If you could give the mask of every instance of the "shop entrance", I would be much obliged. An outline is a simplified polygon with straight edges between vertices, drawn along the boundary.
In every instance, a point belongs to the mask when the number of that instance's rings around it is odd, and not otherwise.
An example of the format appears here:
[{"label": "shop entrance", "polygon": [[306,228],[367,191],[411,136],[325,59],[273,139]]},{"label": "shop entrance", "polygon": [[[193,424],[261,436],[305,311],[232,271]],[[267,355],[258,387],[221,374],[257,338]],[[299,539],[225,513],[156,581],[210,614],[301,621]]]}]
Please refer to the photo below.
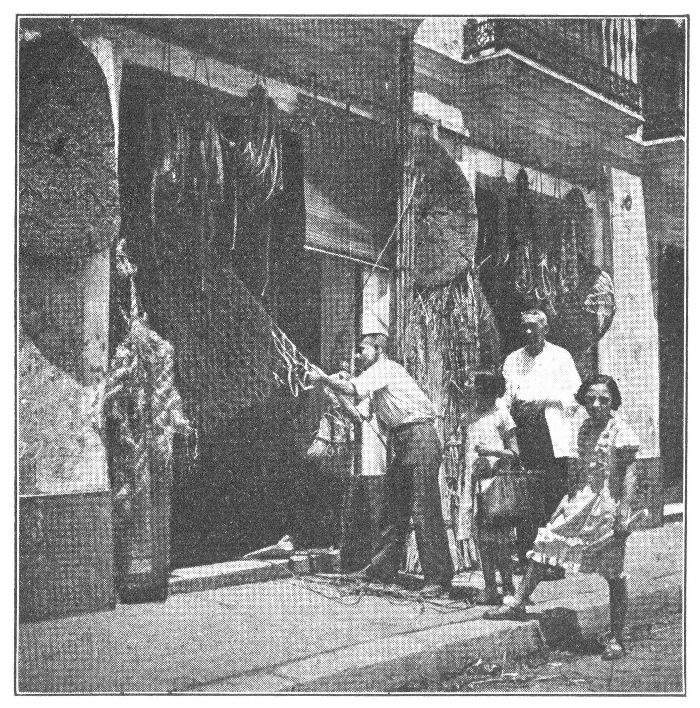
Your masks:
[{"label": "shop entrance", "polygon": [[[185,413],[198,431],[197,440],[175,440],[171,533],[171,563],[175,567],[230,560],[255,548],[275,542],[283,534],[309,535],[314,520],[298,508],[303,500],[297,489],[306,472],[302,454],[314,429],[316,412],[309,392],[295,397],[274,383],[269,325],[270,316],[308,358],[318,362],[320,334],[320,268],[318,255],[304,250],[303,150],[296,135],[277,124],[279,188],[270,183],[263,185],[272,197],[241,191],[226,155],[206,141],[214,125],[234,141],[250,106],[233,98],[145,70],[127,67],[121,79],[119,179],[122,209],[121,230],[131,260],[137,268],[136,287],[151,327],[174,346],[176,386],[183,398]],[[110,345],[113,352],[124,332],[117,287],[112,295]]]}]

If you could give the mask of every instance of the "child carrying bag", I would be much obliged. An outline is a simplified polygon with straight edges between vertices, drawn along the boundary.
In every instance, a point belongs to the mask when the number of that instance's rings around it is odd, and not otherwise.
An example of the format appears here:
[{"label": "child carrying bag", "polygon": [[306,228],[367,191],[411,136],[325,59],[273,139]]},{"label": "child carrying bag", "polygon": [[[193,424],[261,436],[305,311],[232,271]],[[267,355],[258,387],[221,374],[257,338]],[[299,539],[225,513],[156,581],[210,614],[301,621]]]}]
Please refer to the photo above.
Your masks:
[{"label": "child carrying bag", "polygon": [[504,464],[499,460],[489,478],[482,478],[477,481],[477,487],[480,491],[484,486],[484,482],[488,482],[488,486],[482,491],[477,492],[477,507],[484,522],[491,524],[500,523],[513,523],[532,516],[531,482],[530,476],[520,464]]}]

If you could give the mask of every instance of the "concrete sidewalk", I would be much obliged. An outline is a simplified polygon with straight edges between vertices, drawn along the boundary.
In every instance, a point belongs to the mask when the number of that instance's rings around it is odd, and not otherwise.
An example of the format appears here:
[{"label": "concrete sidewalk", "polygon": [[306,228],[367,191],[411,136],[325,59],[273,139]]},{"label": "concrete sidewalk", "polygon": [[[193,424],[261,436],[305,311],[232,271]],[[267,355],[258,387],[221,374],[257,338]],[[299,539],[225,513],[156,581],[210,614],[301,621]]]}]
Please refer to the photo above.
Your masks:
[{"label": "concrete sidewalk", "polygon": [[[479,619],[484,608],[468,608],[463,603],[425,604],[378,596],[341,597],[333,587],[294,578],[174,595],[162,604],[120,605],[114,611],[20,625],[18,635],[18,691],[23,692],[204,692],[208,693],[297,691],[386,692],[418,678],[434,678],[459,671],[471,658],[502,659],[505,652],[511,659],[543,649],[546,643],[578,633],[588,636],[604,631],[608,620],[606,583],[598,576],[572,576],[564,580],[541,584],[533,598],[532,618],[525,622],[489,622]],[[683,558],[683,524],[672,523],[660,528],[633,533],[628,543],[627,571],[630,578],[630,626],[649,623],[660,616],[682,610]],[[479,585],[478,573],[459,581]]]}]

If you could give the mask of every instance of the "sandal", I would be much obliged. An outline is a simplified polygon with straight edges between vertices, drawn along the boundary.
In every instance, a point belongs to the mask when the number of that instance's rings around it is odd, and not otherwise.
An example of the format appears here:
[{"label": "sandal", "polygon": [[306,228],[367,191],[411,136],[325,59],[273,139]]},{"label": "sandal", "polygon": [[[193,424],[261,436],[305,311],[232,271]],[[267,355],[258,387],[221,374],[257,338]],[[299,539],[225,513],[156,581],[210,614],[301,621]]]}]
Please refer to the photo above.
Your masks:
[{"label": "sandal", "polygon": [[604,650],[601,657],[604,660],[617,660],[623,657],[624,653],[624,648],[615,637],[611,637],[606,641]]}]

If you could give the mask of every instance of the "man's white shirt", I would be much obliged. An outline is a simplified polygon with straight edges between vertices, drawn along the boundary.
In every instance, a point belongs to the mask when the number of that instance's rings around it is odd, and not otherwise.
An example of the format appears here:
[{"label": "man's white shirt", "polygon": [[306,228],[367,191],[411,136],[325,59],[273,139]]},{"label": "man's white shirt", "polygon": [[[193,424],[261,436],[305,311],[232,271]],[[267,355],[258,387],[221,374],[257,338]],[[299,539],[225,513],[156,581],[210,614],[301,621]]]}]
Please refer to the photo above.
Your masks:
[{"label": "man's white shirt", "polygon": [[571,354],[563,348],[545,341],[543,350],[537,355],[533,357],[523,348],[514,351],[506,359],[503,366],[503,375],[506,381],[506,390],[503,400],[509,409],[515,400],[526,402],[542,400],[546,400],[545,413],[555,458],[577,456],[576,435],[574,416],[578,407],[573,397],[582,383]]},{"label": "man's white shirt", "polygon": [[374,363],[352,381],[360,401],[370,395],[372,410],[387,429],[392,430],[401,425],[417,421],[434,420],[437,415],[435,408],[425,394],[403,366],[385,357]]}]

